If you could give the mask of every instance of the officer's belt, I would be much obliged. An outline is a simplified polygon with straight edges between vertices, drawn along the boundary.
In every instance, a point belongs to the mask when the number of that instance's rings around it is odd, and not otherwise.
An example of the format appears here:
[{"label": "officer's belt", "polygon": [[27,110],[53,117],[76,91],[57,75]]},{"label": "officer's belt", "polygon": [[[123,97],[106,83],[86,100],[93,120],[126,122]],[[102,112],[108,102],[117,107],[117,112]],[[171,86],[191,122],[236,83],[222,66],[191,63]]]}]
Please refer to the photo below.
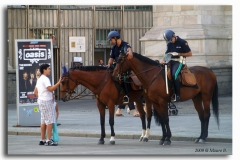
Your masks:
[{"label": "officer's belt", "polygon": [[179,63],[186,64],[186,57],[180,56],[180,58],[171,58],[171,60],[181,62]]}]

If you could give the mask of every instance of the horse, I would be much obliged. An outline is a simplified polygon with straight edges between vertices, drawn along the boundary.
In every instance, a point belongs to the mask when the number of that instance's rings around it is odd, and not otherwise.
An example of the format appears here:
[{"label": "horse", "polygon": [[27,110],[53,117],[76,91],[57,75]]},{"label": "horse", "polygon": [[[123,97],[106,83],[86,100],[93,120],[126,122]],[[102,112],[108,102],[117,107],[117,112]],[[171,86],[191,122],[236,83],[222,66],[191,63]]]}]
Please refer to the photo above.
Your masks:
[{"label": "horse", "polygon": [[[173,89],[169,85],[166,89],[164,72],[163,65],[149,58],[137,53],[133,53],[133,57],[130,59],[126,58],[128,54],[122,53],[119,57],[113,75],[116,78],[120,77],[125,72],[131,70],[135,73],[139,80],[142,84],[147,96],[152,102],[155,110],[154,115],[157,114],[157,118],[158,124],[162,126],[162,137],[159,142],[160,145],[170,145],[171,141],[170,139],[172,135],[169,124],[168,109],[168,102],[170,102]],[[204,143],[208,135],[208,130],[210,115],[210,103],[212,100],[213,113],[216,119],[218,127],[219,129],[219,119],[218,88],[216,76],[213,71],[206,67],[200,66],[193,66],[188,69],[193,73],[196,78],[197,82],[197,87],[193,87],[183,86],[180,89],[180,102],[192,99],[195,108],[198,114],[201,124],[201,129],[200,136],[195,139],[195,143]],[[166,93],[168,88],[169,94]],[[156,116],[155,119],[156,122]]]},{"label": "horse", "polygon": [[[115,105],[119,105],[123,104],[122,101],[124,94],[122,94],[116,86],[114,81],[112,79],[112,71],[105,67],[101,66],[78,66],[80,67],[71,68],[67,71],[66,67],[63,67],[63,71],[61,84],[60,91],[60,96],[61,100],[65,102],[70,100],[71,95],[74,93],[74,89],[80,84],[84,86],[90,90],[95,95],[98,109],[100,114],[101,136],[97,144],[103,144],[105,143],[104,139],[106,135],[105,132],[105,109],[107,105],[109,112],[109,124],[111,129],[111,133],[110,144],[115,144],[115,138],[114,140],[115,135],[114,128],[114,119]],[[143,109],[143,105],[142,101],[144,96],[144,93],[142,89],[138,90],[134,90],[130,91],[130,98],[129,103],[136,102],[136,106],[139,112],[142,123],[142,134],[140,137],[139,141],[147,142],[150,134],[150,130],[151,118],[152,116],[150,112],[146,114]],[[147,128],[146,123],[145,119],[147,119]],[[149,106],[152,103],[148,102]]]}]

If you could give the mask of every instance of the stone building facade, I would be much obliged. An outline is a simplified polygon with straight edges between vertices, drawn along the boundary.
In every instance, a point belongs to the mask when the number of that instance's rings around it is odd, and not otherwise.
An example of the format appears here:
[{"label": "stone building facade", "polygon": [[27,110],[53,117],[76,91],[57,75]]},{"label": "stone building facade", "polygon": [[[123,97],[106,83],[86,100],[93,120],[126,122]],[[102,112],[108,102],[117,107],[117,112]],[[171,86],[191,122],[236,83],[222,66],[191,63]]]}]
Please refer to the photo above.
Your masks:
[{"label": "stone building facade", "polygon": [[[141,54],[153,59],[162,59],[166,49],[166,44],[162,35],[166,29],[171,29],[179,36],[187,41],[192,51],[193,56],[187,58],[187,64],[189,67],[199,65],[211,68],[217,76],[219,91],[219,95],[232,95],[232,5],[154,5],[152,10],[153,14],[152,21],[153,24],[151,29],[146,32],[140,39],[140,52]],[[8,103],[16,103],[16,71],[10,68],[8,71]],[[125,40],[128,41],[127,37]]]},{"label": "stone building facade", "polygon": [[166,5],[160,6],[153,6],[153,27],[140,39],[141,43],[141,48],[142,54],[153,59],[162,59],[166,50],[166,43],[163,37],[164,30],[170,29],[174,31],[176,35],[188,41],[188,43],[193,53],[192,57],[187,57],[187,66],[205,66],[212,69],[217,76],[219,91],[219,95],[227,95],[232,94],[232,6],[228,5]]}]

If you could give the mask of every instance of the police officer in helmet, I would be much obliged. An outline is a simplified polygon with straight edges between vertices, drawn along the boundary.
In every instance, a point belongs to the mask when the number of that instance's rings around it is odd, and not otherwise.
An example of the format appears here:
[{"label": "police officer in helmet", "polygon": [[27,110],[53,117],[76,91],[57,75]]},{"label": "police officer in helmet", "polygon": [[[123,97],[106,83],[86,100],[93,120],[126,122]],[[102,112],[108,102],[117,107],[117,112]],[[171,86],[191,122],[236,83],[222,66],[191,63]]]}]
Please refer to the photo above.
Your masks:
[{"label": "police officer in helmet", "polygon": [[[127,48],[127,52],[126,54],[128,59],[130,56],[128,54],[133,52],[132,51],[131,46],[126,42],[120,39],[120,34],[116,31],[110,31],[108,35],[108,41],[110,41],[113,46],[111,49],[110,56],[109,60],[108,61],[107,67],[109,68],[112,63],[113,65],[114,60],[117,61],[121,53],[124,53],[124,47]],[[129,94],[130,90],[129,83],[124,83],[124,87],[126,95],[124,96],[123,100],[123,104],[125,104],[129,103]]]},{"label": "police officer in helmet", "polygon": [[[166,30],[163,34],[163,38],[164,38],[167,44],[167,49],[165,53],[166,54],[170,53],[172,55],[170,63],[171,67],[171,72],[174,82],[174,84],[175,96],[171,98],[173,102],[179,102],[180,100],[180,82],[178,78],[178,76],[185,63],[182,60],[186,58],[187,57],[192,56],[192,53],[190,48],[186,40],[182,39],[178,36],[176,36],[174,32],[171,30]],[[164,64],[165,64],[165,61],[163,60],[159,63]],[[183,59],[180,58],[180,56],[183,56]]]}]

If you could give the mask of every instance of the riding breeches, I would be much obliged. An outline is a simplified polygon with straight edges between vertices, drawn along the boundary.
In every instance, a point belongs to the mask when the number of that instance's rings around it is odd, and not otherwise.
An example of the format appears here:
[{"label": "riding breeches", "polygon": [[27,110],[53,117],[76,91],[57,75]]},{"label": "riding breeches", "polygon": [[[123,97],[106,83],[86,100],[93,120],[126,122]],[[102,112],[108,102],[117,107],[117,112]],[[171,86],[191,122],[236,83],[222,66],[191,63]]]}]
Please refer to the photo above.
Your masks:
[{"label": "riding breeches", "polygon": [[184,65],[183,64],[176,61],[170,61],[171,69],[171,74],[175,82],[176,78],[177,79],[180,72]]},{"label": "riding breeches", "polygon": [[126,81],[123,82],[123,87],[125,91],[125,94],[129,96],[130,90],[130,84],[127,78]]}]

